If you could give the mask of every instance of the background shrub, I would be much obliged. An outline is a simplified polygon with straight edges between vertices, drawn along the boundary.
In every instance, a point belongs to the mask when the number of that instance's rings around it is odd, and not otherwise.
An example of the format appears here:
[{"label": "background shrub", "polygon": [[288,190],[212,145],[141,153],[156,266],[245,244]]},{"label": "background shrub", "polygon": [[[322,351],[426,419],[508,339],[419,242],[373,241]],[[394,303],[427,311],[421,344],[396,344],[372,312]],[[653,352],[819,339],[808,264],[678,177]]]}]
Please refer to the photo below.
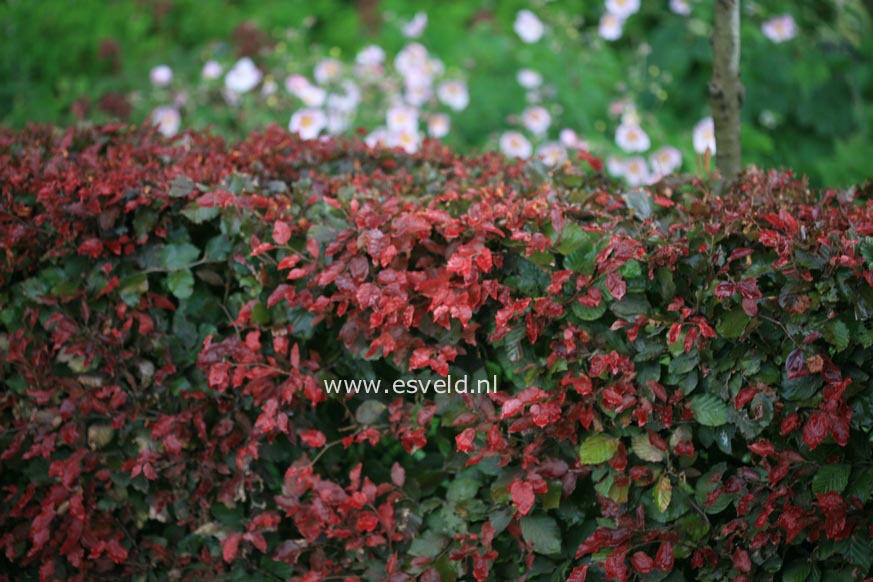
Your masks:
[{"label": "background shrub", "polygon": [[[507,162],[498,156],[462,157],[429,140],[417,156],[372,150],[357,141],[300,141],[276,127],[235,144],[191,133],[169,143],[148,130],[106,126],[62,131],[45,128],[0,132],[0,376],[5,387],[0,400],[0,571],[5,579],[76,580],[118,579],[475,580],[756,580],[859,580],[870,574],[873,398],[868,364],[873,343],[873,209],[869,187],[814,192],[789,173],[750,172],[720,199],[699,182],[675,180],[650,190],[615,191],[593,157],[549,173],[536,163]],[[338,378],[432,380],[446,375],[497,378],[500,391],[487,395],[327,395],[323,382]]]}]

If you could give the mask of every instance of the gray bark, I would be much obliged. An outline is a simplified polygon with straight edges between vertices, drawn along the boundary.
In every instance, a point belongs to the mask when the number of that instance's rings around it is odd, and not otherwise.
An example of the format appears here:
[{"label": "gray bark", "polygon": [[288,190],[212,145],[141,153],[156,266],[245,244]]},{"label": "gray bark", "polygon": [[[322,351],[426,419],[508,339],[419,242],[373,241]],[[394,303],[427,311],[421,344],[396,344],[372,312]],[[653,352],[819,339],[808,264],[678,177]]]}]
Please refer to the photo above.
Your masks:
[{"label": "gray bark", "polygon": [[740,0],[714,0],[714,26],[712,38],[713,60],[713,70],[709,88],[709,93],[715,131],[717,167],[724,178],[732,179],[741,171],[740,110],[743,99],[744,89],[740,81]]}]

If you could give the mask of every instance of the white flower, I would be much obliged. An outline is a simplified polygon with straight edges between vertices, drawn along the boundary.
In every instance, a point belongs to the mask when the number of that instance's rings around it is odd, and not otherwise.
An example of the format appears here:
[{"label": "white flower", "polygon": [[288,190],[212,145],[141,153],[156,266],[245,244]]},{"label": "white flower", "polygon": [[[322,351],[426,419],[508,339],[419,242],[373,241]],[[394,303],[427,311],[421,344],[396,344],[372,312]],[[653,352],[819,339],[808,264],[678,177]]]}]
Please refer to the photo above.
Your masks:
[{"label": "white flower", "polygon": [[319,107],[323,105],[327,96],[327,91],[315,85],[307,84],[299,93],[297,96],[307,107]]},{"label": "white flower", "polygon": [[356,63],[364,67],[373,68],[381,66],[385,60],[385,51],[380,47],[376,45],[368,45],[359,51],[356,56]]},{"label": "white flower", "polygon": [[546,142],[539,147],[537,153],[545,165],[552,167],[562,164],[567,158],[567,152],[562,144],[555,142]]},{"label": "white flower", "polygon": [[258,85],[262,78],[262,73],[250,58],[244,57],[238,61],[225,77],[225,85],[228,90],[238,94],[246,93]]},{"label": "white flower", "polygon": [[609,174],[615,177],[619,177],[624,176],[625,172],[625,162],[619,158],[615,156],[609,156],[606,161],[606,167]]},{"label": "white flower", "polygon": [[578,135],[574,130],[567,128],[560,130],[559,137],[560,141],[565,147],[570,148],[575,148],[579,142]]},{"label": "white flower", "polygon": [[410,154],[414,153],[418,150],[420,143],[420,137],[417,131],[402,130],[389,132],[387,140],[387,145],[390,147],[398,147]]},{"label": "white flower", "polygon": [[534,43],[540,40],[544,33],[544,25],[536,15],[529,10],[523,9],[517,13],[514,23],[514,30],[525,43]]},{"label": "white flower", "polygon": [[167,106],[163,106],[155,108],[151,115],[151,120],[153,124],[157,126],[160,133],[166,137],[170,137],[174,135],[178,132],[180,126],[181,120],[180,114],[175,108]]},{"label": "white flower", "polygon": [[365,137],[364,141],[369,147],[374,148],[378,146],[383,146],[387,142],[388,136],[387,130],[383,127],[378,127]]},{"label": "white flower", "polygon": [[604,39],[608,41],[614,41],[619,39],[622,35],[624,21],[614,14],[610,12],[606,12],[602,16],[599,23],[598,34]]},{"label": "white flower", "polygon": [[790,40],[796,36],[796,24],[794,19],[789,13],[784,15],[773,17],[762,24],[762,31],[766,37],[776,44]]},{"label": "white flower", "polygon": [[606,8],[608,12],[613,14],[623,20],[640,10],[640,0],[606,0]]},{"label": "white flower", "polygon": [[682,162],[681,154],[677,148],[670,146],[663,146],[651,154],[649,160],[652,168],[657,175],[664,176],[670,174],[680,167]]},{"label": "white flower", "polygon": [[691,7],[688,0],[670,0],[670,10],[675,13],[681,15],[686,16],[691,13]]},{"label": "white flower", "polygon": [[626,152],[642,152],[647,151],[650,147],[650,140],[648,136],[640,126],[632,123],[623,122],[616,130],[615,139],[617,145]]},{"label": "white flower", "polygon": [[303,140],[308,140],[316,138],[319,134],[327,125],[327,120],[323,110],[307,108],[296,111],[290,119],[289,128],[290,132],[297,133]]},{"label": "white flower", "polygon": [[650,179],[650,173],[646,161],[643,157],[637,156],[625,160],[624,165],[624,177],[630,186],[640,186],[648,183]]},{"label": "white flower", "polygon": [[428,133],[431,137],[437,138],[441,138],[449,133],[451,124],[449,116],[443,113],[439,113],[429,116],[427,123]]},{"label": "white flower", "polygon": [[698,122],[695,126],[693,132],[693,146],[695,151],[699,154],[704,154],[708,148],[712,154],[716,154],[716,146],[714,128],[714,123],[712,117],[707,117]]},{"label": "white flower", "polygon": [[291,74],[285,80],[284,85],[286,90],[291,94],[298,97],[306,87],[310,85],[310,83],[304,76],[297,74]]},{"label": "white flower", "polygon": [[396,56],[394,62],[395,69],[404,76],[417,73],[428,74],[427,70],[429,58],[427,49],[422,45],[418,43],[412,43],[405,46]]},{"label": "white flower", "polygon": [[335,135],[345,132],[350,126],[350,117],[345,113],[336,109],[332,109],[327,112],[326,121],[326,130],[331,135]]},{"label": "white flower", "polygon": [[410,38],[417,38],[422,34],[428,23],[428,18],[426,12],[417,12],[411,20],[403,25],[402,32],[405,37]]},{"label": "white flower", "polygon": [[337,78],[342,72],[342,62],[334,58],[322,59],[315,67],[314,72],[314,78],[316,82],[323,85],[328,83]]},{"label": "white flower", "polygon": [[532,152],[532,146],[525,136],[519,132],[515,131],[507,131],[500,137],[499,144],[499,148],[506,156],[520,158],[529,158]]},{"label": "white flower", "polygon": [[352,96],[348,94],[343,95],[339,94],[330,94],[326,100],[326,105],[329,110],[338,112],[347,115],[353,113],[358,104],[357,100]]},{"label": "white flower", "polygon": [[173,76],[173,71],[168,65],[159,65],[151,69],[150,74],[150,80],[152,84],[157,87],[166,87],[172,82]]},{"label": "white flower", "polygon": [[543,79],[541,74],[536,71],[529,69],[523,69],[517,72],[517,81],[524,89],[531,90],[538,88],[542,83]]},{"label": "white flower", "polygon": [[543,106],[533,106],[525,109],[522,115],[522,123],[531,132],[539,136],[545,134],[551,123],[551,117],[548,111]]},{"label": "white flower", "polygon": [[216,60],[210,60],[205,63],[201,73],[202,77],[207,80],[212,80],[216,79],[220,77],[223,71],[222,67]]},{"label": "white flower", "polygon": [[407,103],[414,107],[421,107],[430,100],[433,95],[433,89],[430,83],[415,83],[407,83],[404,98]]},{"label": "white flower", "polygon": [[271,96],[275,94],[278,88],[277,83],[272,79],[266,79],[262,85],[261,92],[263,96],[267,97]]},{"label": "white flower", "polygon": [[455,80],[451,80],[441,83],[438,88],[437,94],[440,101],[456,111],[460,111],[466,108],[469,103],[469,97],[467,85],[463,81]]},{"label": "white flower", "polygon": [[394,134],[404,132],[410,133],[417,132],[418,126],[418,111],[413,108],[400,105],[392,107],[387,111],[386,118],[386,122],[389,132]]}]

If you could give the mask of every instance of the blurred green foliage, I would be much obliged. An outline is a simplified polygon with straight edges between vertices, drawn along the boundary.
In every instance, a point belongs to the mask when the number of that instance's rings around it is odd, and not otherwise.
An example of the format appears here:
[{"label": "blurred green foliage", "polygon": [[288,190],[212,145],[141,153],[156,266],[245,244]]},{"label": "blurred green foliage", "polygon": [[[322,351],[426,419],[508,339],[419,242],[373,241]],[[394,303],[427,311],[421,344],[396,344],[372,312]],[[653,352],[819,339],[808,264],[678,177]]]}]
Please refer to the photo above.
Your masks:
[{"label": "blurred green foliage", "polygon": [[[195,86],[204,60],[217,57],[231,63],[234,57],[234,31],[241,22],[251,22],[273,40],[284,61],[273,52],[258,59],[308,73],[317,58],[330,53],[349,62],[364,44],[377,43],[392,56],[409,41],[400,33],[400,23],[419,11],[428,13],[429,23],[420,41],[447,65],[469,79],[471,106],[454,117],[448,143],[466,150],[495,146],[496,134],[525,107],[525,94],[514,77],[521,67],[539,70],[552,90],[553,130],[572,127],[602,154],[610,153],[616,120],[609,115],[609,104],[619,99],[634,101],[655,147],[668,144],[681,148],[687,170],[695,168],[691,134],[695,122],[708,115],[707,84],[710,73],[710,2],[693,2],[690,17],[670,13],[667,0],[644,1],[641,11],[627,19],[621,40],[607,43],[597,35],[597,23],[605,8],[600,1],[533,2],[520,0],[280,0],[8,0],[0,5],[0,21],[5,39],[0,48],[0,121],[16,127],[31,121],[70,124],[87,102],[86,117],[105,122],[106,118],[96,105],[108,92],[128,96],[134,122],[144,120],[156,103],[148,79],[149,69],[159,63],[169,64],[183,85]],[[873,40],[870,8],[861,0],[743,1],[742,75],[745,86],[743,141],[745,163],[790,168],[809,175],[815,185],[846,185],[873,177],[869,160],[873,159]],[[211,127],[233,138],[272,121],[285,126],[292,110],[242,107],[243,113],[199,106],[183,121],[183,127]],[[511,30],[515,15],[521,8],[533,9],[549,28],[542,41],[527,46]],[[771,16],[790,12],[799,25],[798,37],[776,45],[761,33],[761,23]],[[114,57],[108,40],[118,48]]]}]

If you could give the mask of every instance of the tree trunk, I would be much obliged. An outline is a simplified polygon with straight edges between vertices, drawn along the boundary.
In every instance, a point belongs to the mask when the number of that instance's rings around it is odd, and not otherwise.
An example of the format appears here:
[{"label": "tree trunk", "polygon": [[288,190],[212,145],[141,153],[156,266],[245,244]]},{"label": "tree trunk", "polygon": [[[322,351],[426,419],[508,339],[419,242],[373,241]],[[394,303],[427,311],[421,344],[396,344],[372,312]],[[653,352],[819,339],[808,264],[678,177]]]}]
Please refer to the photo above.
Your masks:
[{"label": "tree trunk", "polygon": [[715,134],[717,167],[724,178],[732,179],[741,171],[740,110],[743,99],[744,90],[739,78],[740,50],[740,0],[714,0],[714,28],[712,38],[713,60],[713,72],[709,88],[710,102],[713,115]]}]

